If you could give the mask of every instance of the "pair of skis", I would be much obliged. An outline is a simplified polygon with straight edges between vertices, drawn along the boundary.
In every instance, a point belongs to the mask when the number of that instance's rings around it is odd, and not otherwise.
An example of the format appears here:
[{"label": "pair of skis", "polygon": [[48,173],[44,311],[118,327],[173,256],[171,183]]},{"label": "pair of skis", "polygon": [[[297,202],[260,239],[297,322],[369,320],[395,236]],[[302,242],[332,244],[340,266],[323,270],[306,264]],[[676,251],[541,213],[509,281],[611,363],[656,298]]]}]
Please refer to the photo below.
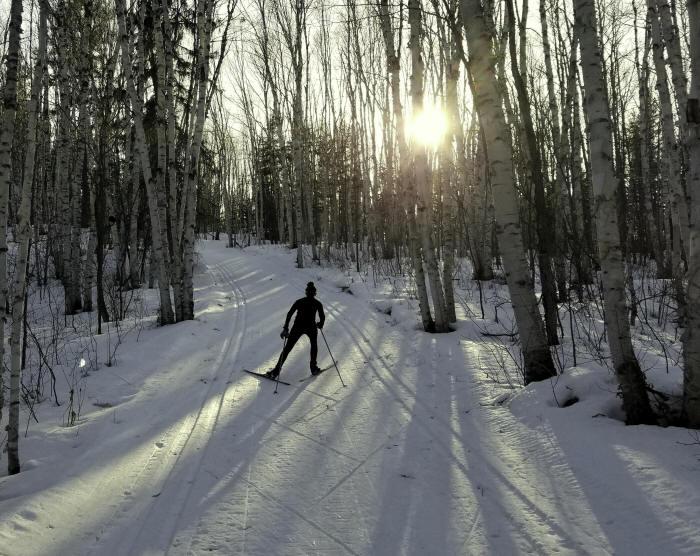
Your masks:
[{"label": "pair of skis", "polygon": [[[287,382],[273,378],[267,375],[267,374],[251,371],[247,369],[243,369],[242,371],[252,375],[270,380],[274,382],[278,382],[282,384],[290,386],[291,384]],[[324,372],[332,368],[332,366],[328,366],[330,367],[322,368],[320,372],[315,375],[311,375],[303,378],[298,381],[303,382],[311,378],[315,378]]]}]

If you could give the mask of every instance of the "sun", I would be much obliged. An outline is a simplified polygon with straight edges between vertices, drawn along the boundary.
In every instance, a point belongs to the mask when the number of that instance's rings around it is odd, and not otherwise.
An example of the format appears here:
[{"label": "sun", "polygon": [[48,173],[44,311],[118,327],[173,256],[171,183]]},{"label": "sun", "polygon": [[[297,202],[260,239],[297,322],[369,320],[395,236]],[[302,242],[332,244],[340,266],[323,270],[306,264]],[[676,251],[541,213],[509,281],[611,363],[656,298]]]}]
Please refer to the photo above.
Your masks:
[{"label": "sun", "polygon": [[406,125],[406,134],[410,140],[429,148],[437,148],[440,144],[445,136],[447,131],[447,120],[444,112],[439,106],[432,104],[426,104],[422,110],[408,119]]}]

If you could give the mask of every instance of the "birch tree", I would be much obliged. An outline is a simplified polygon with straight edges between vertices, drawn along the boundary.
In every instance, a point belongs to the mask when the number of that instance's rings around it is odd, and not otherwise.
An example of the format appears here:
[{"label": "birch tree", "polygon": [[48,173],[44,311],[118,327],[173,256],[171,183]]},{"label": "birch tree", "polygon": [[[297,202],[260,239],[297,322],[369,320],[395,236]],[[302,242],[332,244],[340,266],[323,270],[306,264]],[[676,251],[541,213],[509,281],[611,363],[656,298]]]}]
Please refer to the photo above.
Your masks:
[{"label": "birch tree", "polygon": [[[12,0],[10,8],[9,31],[8,43],[5,58],[5,81],[3,91],[3,109],[0,122],[0,302],[0,416],[4,403],[4,367],[6,304],[8,296],[7,267],[7,228],[9,195],[12,165],[12,145],[14,137],[15,117],[17,106],[17,82],[18,60],[20,52],[20,37],[22,29],[22,0]],[[10,401],[9,413],[17,418],[19,410],[19,397]],[[10,469],[10,474],[18,472]]]},{"label": "birch tree", "polygon": [[167,260],[167,242],[164,242],[163,225],[158,205],[156,180],[152,174],[143,122],[143,101],[137,93],[134,81],[132,61],[125,15],[126,11],[124,0],[115,0],[120,39],[122,69],[126,77],[127,93],[130,99],[135,131],[135,148],[138,154],[139,162],[146,185],[152,237],[153,260],[158,274],[158,284],[160,295],[160,324],[169,324],[174,322],[174,316],[172,302],[170,295],[170,283]]},{"label": "birch tree", "polygon": [[597,217],[596,222],[607,333],[614,368],[619,381],[627,424],[651,424],[655,421],[646,391],[646,383],[632,346],[628,316],[628,308],[625,293],[625,272],[621,249],[615,193],[616,181],[613,160],[612,135],[606,89],[603,78],[594,0],[574,0],[575,22],[579,35],[585,94],[585,110],[587,115],[592,176]]},{"label": "birch tree", "polygon": [[503,109],[503,98],[496,77],[495,58],[492,46],[494,38],[490,33],[483,7],[479,0],[461,0],[460,6],[466,41],[469,49],[469,69],[473,79],[473,96],[488,150],[496,221],[496,233],[502,253],[507,282],[524,357],[524,378],[526,384],[551,377],[556,374],[546,338],[533,287],[529,279],[528,265],[525,256],[516,194],[512,184],[514,173],[511,140]]},{"label": "birch tree", "polygon": [[[389,74],[391,100],[399,161],[398,168],[398,183],[406,187],[406,205],[410,255],[415,276],[415,281],[423,330],[432,331],[435,325],[431,314],[420,250],[416,235],[415,209],[413,191],[408,173],[409,155],[408,146],[405,135],[405,124],[401,99],[401,89],[400,76],[401,66],[399,53],[401,49],[396,47],[388,0],[379,0],[378,5],[379,20],[384,40],[387,70]],[[401,27],[399,33],[399,41],[401,36]]]},{"label": "birch tree", "polygon": [[[414,140],[413,147],[413,179],[416,187],[415,198],[413,188],[407,192],[409,213],[413,213],[417,208],[421,249],[428,275],[435,319],[434,326],[435,332],[446,332],[450,330],[447,309],[432,236],[432,189],[430,185],[429,171],[425,146]],[[410,28],[409,50],[411,51],[411,92],[413,117],[419,116],[424,108],[424,64],[421,49],[422,19],[422,9],[420,0],[408,0],[408,16]],[[415,261],[415,265],[423,265],[418,256]]]},{"label": "birch tree", "polygon": [[12,289],[12,306],[11,349],[10,410],[8,426],[8,474],[20,473],[21,468],[19,454],[19,414],[22,362],[22,337],[25,312],[25,294],[27,286],[27,272],[31,233],[30,210],[36,161],[37,125],[43,79],[46,69],[47,45],[47,4],[45,0],[40,0],[39,8],[38,50],[33,70],[30,97],[27,107],[27,124],[26,147],[20,205],[16,220],[16,235],[15,240],[18,244],[17,259]]},{"label": "birch tree", "polygon": [[194,124],[193,133],[186,155],[185,180],[185,189],[183,193],[183,203],[186,207],[186,216],[182,227],[183,233],[183,277],[182,281],[183,295],[183,318],[190,320],[194,318],[194,296],[193,285],[195,224],[197,189],[199,170],[199,163],[206,112],[206,105],[209,82],[209,62],[212,30],[213,24],[213,4],[208,0],[199,0],[197,6],[197,34],[199,47],[197,53],[197,105]]}]

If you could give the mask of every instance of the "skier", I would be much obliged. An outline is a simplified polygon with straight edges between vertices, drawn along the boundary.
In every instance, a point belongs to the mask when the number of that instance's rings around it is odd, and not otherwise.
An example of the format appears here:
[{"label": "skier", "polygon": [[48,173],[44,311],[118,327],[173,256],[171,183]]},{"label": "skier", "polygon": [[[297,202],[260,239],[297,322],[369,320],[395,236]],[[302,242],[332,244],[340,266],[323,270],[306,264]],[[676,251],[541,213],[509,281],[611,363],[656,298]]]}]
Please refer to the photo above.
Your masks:
[{"label": "skier", "polygon": [[[324,325],[325,317],[322,303],[315,298],[316,290],[314,282],[308,282],[305,290],[306,296],[295,301],[287,314],[281,337],[287,339],[286,343],[276,367],[266,373],[269,378],[276,379],[288,355],[302,335],[306,334],[309,338],[311,346],[310,359],[310,366],[311,374],[315,376],[322,371],[317,365],[317,329],[321,329]],[[290,332],[288,326],[292,316],[296,312],[297,314]],[[319,316],[319,323],[316,322],[316,315],[317,311]]]}]

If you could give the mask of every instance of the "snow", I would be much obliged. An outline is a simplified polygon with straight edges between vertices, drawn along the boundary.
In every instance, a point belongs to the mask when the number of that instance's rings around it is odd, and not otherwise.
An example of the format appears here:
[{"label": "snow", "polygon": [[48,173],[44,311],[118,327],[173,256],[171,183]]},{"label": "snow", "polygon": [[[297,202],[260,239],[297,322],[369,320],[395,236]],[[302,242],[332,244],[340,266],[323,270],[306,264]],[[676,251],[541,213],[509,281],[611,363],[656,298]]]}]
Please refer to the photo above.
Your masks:
[{"label": "snow", "polygon": [[[106,339],[98,338],[99,367],[86,378],[83,404],[76,426],[63,426],[64,406],[54,407],[48,399],[34,408],[38,418],[21,442],[22,474],[0,478],[0,554],[137,554],[356,555],[567,554],[700,554],[700,439],[685,428],[624,427],[614,382],[605,367],[587,361],[551,381],[518,388],[503,370],[515,363],[503,355],[504,338],[482,336],[484,330],[509,328],[507,311],[499,310],[500,326],[470,316],[479,305],[466,291],[455,332],[431,336],[420,331],[416,304],[396,283],[329,268],[294,269],[294,253],[272,246],[225,249],[225,242],[202,242],[202,264],[196,279],[196,320],[162,328],[149,326],[125,336],[113,367],[104,366]],[[288,308],[303,293],[306,282],[314,280],[328,317],[324,331],[347,387],[343,387],[334,368],[308,381],[308,342],[304,337],[287,360],[281,377],[292,384],[273,395],[274,383],[241,372],[241,368],[264,371],[274,365],[283,341],[278,337]],[[677,367],[669,372],[650,355],[654,387],[669,392],[678,385]],[[326,347],[319,336],[319,366],[332,364]]]}]

